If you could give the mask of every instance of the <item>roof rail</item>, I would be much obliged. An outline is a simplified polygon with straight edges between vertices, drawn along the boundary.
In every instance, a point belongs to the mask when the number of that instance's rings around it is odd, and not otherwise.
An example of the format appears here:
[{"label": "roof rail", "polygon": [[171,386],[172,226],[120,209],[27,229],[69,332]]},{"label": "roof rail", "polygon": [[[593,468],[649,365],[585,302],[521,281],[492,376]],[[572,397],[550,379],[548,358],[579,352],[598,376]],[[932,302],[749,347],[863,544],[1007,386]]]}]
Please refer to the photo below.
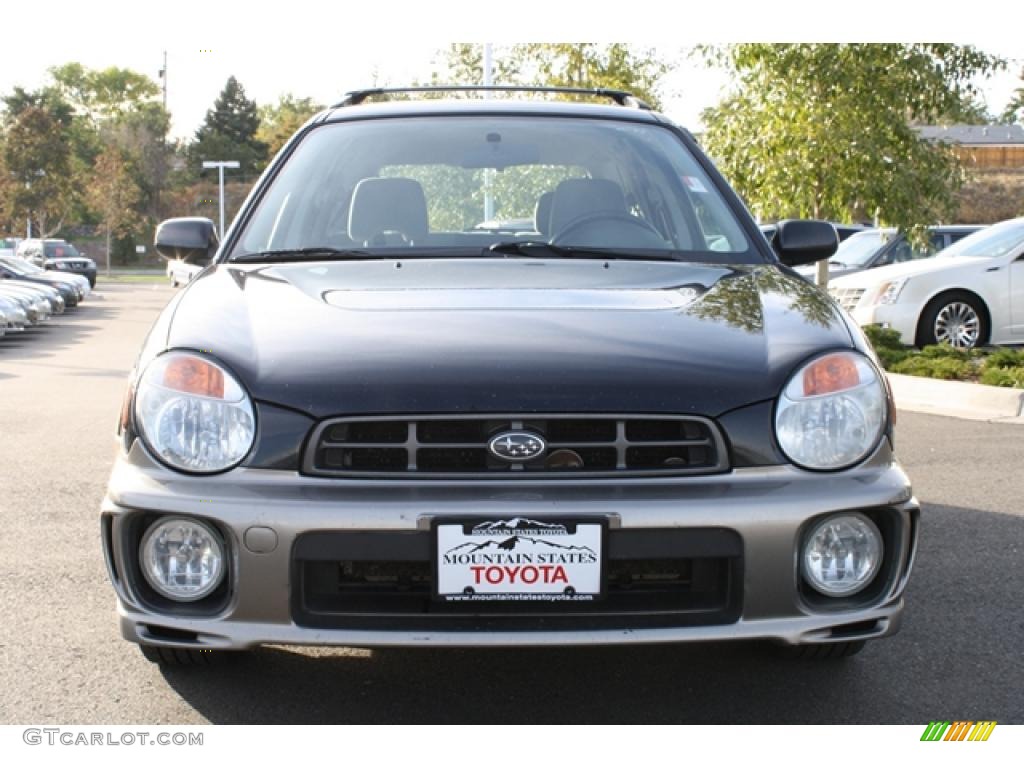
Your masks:
[{"label": "roof rail", "polygon": [[340,102],[333,104],[330,108],[338,108],[359,105],[372,96],[403,93],[433,93],[456,92],[527,92],[589,95],[607,98],[622,106],[648,110],[652,109],[648,104],[627,91],[603,88],[580,88],[545,86],[478,85],[464,86],[425,86],[365,89],[348,92]]}]

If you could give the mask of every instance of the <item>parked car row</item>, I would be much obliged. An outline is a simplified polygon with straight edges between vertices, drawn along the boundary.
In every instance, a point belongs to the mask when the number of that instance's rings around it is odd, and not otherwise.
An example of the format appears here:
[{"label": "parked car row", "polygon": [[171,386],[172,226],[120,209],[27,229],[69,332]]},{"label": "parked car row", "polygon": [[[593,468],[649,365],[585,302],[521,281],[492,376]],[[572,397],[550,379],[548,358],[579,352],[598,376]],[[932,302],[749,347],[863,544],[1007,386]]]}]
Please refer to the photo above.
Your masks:
[{"label": "parked car row", "polygon": [[[929,258],[967,236],[983,228],[981,225],[943,225],[928,227],[928,243],[924,246],[914,245],[901,233],[894,228],[867,229],[842,239],[836,252],[829,260],[829,280],[873,268]],[[797,269],[799,273],[813,280],[816,274],[816,264]]]},{"label": "parked car row", "polygon": [[75,307],[90,294],[91,286],[87,277],[73,273],[44,269],[27,260],[3,254],[0,258],[0,338],[9,333],[23,331],[26,327],[38,325],[47,321],[51,316],[61,314],[68,308]]},{"label": "parked car row", "polygon": [[97,271],[96,263],[78,251],[75,246],[61,239],[26,239],[18,243],[15,255],[34,264],[42,269],[70,273],[83,276],[87,279],[90,287],[95,287]]},{"label": "parked car row", "polygon": [[[921,346],[945,342],[964,350],[988,344],[1024,344],[1024,218],[1016,218],[963,235],[964,227],[933,228],[933,237],[956,237],[956,241],[928,258],[915,254],[903,237],[895,237],[867,255],[859,267],[829,283],[829,292],[860,325],[878,325],[898,331],[904,343]],[[850,237],[830,259],[830,263],[843,260],[844,248],[860,247],[857,241],[876,243],[878,230]]]}]

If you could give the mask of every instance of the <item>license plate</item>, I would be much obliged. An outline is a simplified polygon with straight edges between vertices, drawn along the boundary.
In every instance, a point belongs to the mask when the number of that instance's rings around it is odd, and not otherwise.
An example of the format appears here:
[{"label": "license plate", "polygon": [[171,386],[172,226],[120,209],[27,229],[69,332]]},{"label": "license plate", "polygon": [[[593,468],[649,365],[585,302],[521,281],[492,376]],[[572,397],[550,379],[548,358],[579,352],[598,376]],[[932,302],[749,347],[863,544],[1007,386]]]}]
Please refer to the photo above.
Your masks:
[{"label": "license plate", "polygon": [[441,521],[435,523],[436,567],[436,597],[449,602],[500,601],[574,602],[595,600],[601,596],[605,521],[536,520],[531,518],[514,517],[505,519]]}]

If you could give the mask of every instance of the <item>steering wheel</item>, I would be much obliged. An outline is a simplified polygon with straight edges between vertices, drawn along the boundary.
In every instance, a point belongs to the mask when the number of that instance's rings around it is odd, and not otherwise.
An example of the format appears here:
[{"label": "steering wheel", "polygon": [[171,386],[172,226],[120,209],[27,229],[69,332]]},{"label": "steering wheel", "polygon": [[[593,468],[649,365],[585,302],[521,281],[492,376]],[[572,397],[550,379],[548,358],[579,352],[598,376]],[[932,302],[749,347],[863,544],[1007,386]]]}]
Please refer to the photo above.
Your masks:
[{"label": "steering wheel", "polygon": [[551,238],[550,243],[554,245],[590,245],[587,241],[582,242],[564,243],[571,235],[589,227],[599,229],[593,225],[625,224],[642,231],[643,237],[633,239],[627,238],[621,242],[616,242],[614,235],[619,233],[619,227],[611,227],[608,234],[601,233],[598,238],[601,241],[594,244],[600,246],[646,248],[666,248],[666,242],[653,226],[638,217],[628,214],[608,211],[585,215],[570,222]]}]

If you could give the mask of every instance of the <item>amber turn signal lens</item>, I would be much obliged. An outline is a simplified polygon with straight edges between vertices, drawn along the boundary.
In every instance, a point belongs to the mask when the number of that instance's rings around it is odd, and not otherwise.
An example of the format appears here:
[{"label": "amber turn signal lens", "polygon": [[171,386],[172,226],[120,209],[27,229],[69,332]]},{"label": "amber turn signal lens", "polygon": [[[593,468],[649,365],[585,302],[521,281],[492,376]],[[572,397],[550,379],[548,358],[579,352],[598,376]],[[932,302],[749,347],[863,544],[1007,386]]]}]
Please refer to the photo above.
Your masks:
[{"label": "amber turn signal lens", "polygon": [[123,398],[118,427],[117,434],[121,435],[129,428],[131,420],[131,413],[134,390],[134,386],[130,383],[127,388]]},{"label": "amber turn signal lens", "polygon": [[806,368],[803,375],[803,394],[807,397],[828,394],[854,388],[861,383],[856,363],[849,355],[841,354],[835,354],[823,357]]},{"label": "amber turn signal lens", "polygon": [[223,371],[200,358],[182,355],[171,359],[164,370],[163,386],[173,390],[200,396],[223,399],[225,391],[225,385]]}]

